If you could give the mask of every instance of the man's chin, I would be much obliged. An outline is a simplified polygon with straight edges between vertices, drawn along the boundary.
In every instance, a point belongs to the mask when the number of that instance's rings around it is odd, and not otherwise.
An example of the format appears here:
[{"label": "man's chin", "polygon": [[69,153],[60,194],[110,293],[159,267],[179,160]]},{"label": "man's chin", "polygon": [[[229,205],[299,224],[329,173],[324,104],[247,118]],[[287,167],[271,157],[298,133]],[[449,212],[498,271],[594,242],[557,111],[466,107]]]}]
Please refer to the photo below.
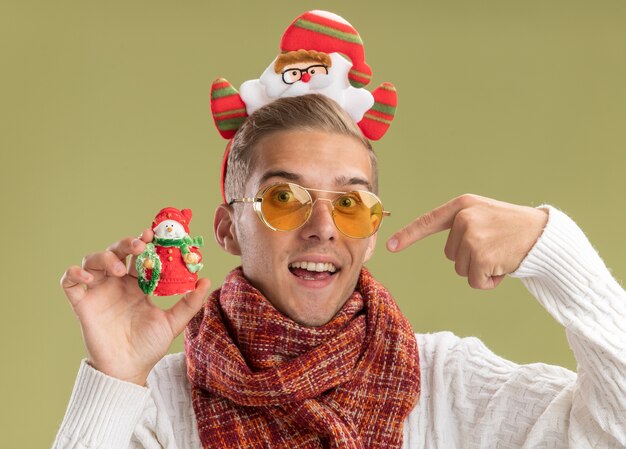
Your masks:
[{"label": "man's chin", "polygon": [[316,310],[314,313],[300,312],[292,314],[293,316],[288,315],[288,317],[297,323],[303,326],[310,327],[320,327],[326,324],[331,321],[336,314],[336,312],[325,314],[320,311],[321,310]]}]

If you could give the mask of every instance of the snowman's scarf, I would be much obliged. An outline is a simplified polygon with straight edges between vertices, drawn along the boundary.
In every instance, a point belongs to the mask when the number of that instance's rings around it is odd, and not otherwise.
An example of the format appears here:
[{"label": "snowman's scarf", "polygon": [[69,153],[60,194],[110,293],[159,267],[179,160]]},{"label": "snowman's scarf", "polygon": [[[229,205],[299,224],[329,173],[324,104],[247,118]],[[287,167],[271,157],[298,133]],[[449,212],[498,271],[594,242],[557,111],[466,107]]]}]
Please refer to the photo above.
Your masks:
[{"label": "snowman's scarf", "polygon": [[228,275],[221,289],[214,291],[203,308],[189,323],[185,332],[185,349],[188,377],[192,386],[192,402],[203,448],[333,448],[352,449],[401,447],[404,420],[419,399],[420,379],[417,343],[410,324],[398,308],[390,293],[363,268],[355,290],[332,320],[321,327],[310,327],[298,324],[281,313],[255,288],[248,282],[239,267]]},{"label": "snowman's scarf", "polygon": [[[195,247],[199,247],[203,246],[203,237],[200,236],[192,238],[187,235],[185,237],[177,239],[168,239],[155,237],[154,243],[158,246],[169,247],[178,247],[180,250],[183,257],[192,251],[189,248],[190,246]],[[186,263],[187,268],[191,273],[195,273],[203,268],[203,263],[192,264]]]},{"label": "snowman's scarf", "polygon": [[190,251],[189,246],[198,247],[203,246],[203,240],[202,236],[192,238],[187,235],[185,237],[177,239],[158,238],[157,236],[154,241],[157,246],[172,247],[176,247],[180,248],[182,255],[188,254]]}]

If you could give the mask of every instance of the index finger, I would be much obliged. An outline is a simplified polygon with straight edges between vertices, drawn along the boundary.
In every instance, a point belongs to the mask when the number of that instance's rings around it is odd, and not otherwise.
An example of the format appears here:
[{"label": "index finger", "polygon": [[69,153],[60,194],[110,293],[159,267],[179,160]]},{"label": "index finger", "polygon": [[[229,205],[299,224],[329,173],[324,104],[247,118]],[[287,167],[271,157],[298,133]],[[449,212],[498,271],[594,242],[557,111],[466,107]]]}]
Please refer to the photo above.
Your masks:
[{"label": "index finger", "polygon": [[451,200],[423,214],[392,235],[387,242],[387,247],[390,251],[395,252],[401,251],[410,245],[424,238],[447,229],[451,228],[455,217],[459,211],[469,206],[476,201],[473,195],[462,195]]},{"label": "index finger", "polygon": [[116,242],[109,246],[107,250],[112,252],[122,261],[124,261],[128,255],[136,256],[145,250],[145,245],[152,241],[153,235],[152,230],[146,228],[142,233],[139,238],[135,238],[129,237]]}]

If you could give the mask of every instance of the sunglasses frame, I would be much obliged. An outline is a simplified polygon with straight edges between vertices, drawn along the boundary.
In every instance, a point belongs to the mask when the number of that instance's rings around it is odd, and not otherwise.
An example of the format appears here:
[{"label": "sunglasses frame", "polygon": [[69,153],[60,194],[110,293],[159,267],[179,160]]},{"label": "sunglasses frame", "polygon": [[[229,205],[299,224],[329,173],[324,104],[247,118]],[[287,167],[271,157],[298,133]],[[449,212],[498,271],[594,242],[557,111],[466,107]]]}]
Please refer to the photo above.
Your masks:
[{"label": "sunglasses frame", "polygon": [[[255,197],[247,197],[231,200],[228,204],[229,206],[235,203],[252,203],[254,209],[262,223],[274,231],[283,232],[288,232],[296,230],[305,225],[311,216],[313,208],[318,200],[331,202],[331,217],[336,228],[343,234],[350,238],[357,239],[363,239],[375,234],[380,229],[383,217],[391,215],[391,211],[385,211],[382,202],[378,196],[372,192],[364,190],[338,191],[327,190],[308,188],[304,187],[292,182],[276,182],[262,188],[258,191]],[[338,197],[352,193],[363,193],[374,197],[380,205],[382,210],[381,217],[381,221],[375,231],[366,236],[360,237],[356,237],[349,235],[337,226],[335,219],[335,207],[334,202],[337,198],[332,200],[327,198],[316,198],[315,201],[309,192],[316,192],[337,194]],[[263,195],[272,188],[280,185],[294,186],[303,190],[307,193],[310,201],[310,208],[306,219],[298,226],[289,230],[285,230],[277,228],[268,223],[264,216],[262,209]]]}]

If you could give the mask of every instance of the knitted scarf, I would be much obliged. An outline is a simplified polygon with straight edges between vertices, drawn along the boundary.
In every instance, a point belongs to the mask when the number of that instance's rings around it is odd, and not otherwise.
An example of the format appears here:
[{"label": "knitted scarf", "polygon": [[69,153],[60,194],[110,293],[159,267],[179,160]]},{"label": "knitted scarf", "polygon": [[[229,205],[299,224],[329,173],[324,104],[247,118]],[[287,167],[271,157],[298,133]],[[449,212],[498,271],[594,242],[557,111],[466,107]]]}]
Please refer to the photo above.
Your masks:
[{"label": "knitted scarf", "polygon": [[307,327],[296,323],[276,310],[267,299],[244,278],[242,270],[238,267],[228,275],[221,289],[214,291],[203,308],[190,322],[185,331],[185,348],[188,377],[192,386],[192,401],[203,448],[401,448],[404,421],[419,399],[420,379],[417,343],[409,322],[402,314],[388,291],[363,267],[354,292],[334,318],[322,327]]}]

